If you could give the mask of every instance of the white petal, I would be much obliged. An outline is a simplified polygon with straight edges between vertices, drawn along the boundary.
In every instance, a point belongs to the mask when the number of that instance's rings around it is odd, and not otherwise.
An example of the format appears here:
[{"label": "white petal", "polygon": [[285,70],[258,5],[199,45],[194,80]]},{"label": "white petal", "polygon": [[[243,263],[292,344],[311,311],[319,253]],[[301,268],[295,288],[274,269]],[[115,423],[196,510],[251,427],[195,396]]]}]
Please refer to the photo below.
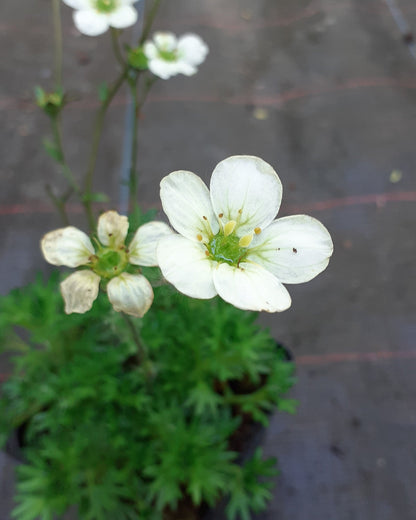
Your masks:
[{"label": "white petal", "polygon": [[239,268],[234,267],[222,262],[214,272],[214,283],[219,295],[226,301],[238,308],[248,310],[274,312],[280,312],[289,308],[291,304],[291,298],[285,287],[268,271],[257,265],[248,263],[242,263]]},{"label": "white petal", "polygon": [[312,217],[304,215],[296,215],[278,219],[253,239],[249,253],[249,260],[256,261],[270,271],[283,283],[303,283],[312,279],[326,268],[333,251],[333,245],[329,232],[319,221]]},{"label": "white petal", "polygon": [[143,51],[145,55],[148,59],[149,60],[156,58],[158,55],[158,51],[156,46],[153,42],[149,41],[146,41],[143,46]]},{"label": "white petal", "polygon": [[115,247],[122,245],[127,235],[129,225],[128,218],[125,216],[120,215],[115,211],[107,211],[99,217],[97,228],[97,234],[100,241],[103,245]]},{"label": "white petal", "polygon": [[238,236],[243,236],[253,231],[255,227],[263,228],[272,222],[280,206],[282,191],[282,186],[279,178],[273,168],[260,158],[252,156],[232,156],[219,163],[213,173],[210,186],[212,203],[216,214],[224,213],[224,224],[229,220],[234,220],[238,222],[236,232]]},{"label": "white petal", "polygon": [[108,297],[115,311],[125,313],[137,317],[142,317],[149,309],[153,301],[153,291],[151,286],[147,279],[141,275],[134,275],[127,273],[122,273],[121,275],[114,278],[107,284],[107,291]]},{"label": "white petal", "polygon": [[153,40],[158,48],[164,51],[172,51],[176,49],[177,43],[177,38],[173,33],[169,32],[156,32],[153,37]]},{"label": "white petal", "polygon": [[99,288],[100,277],[96,274],[89,270],[81,270],[72,274],[63,281],[60,285],[61,293],[65,303],[65,311],[67,314],[74,313],[84,313],[90,310],[98,294]]},{"label": "white petal", "polygon": [[173,76],[179,73],[178,69],[178,65],[176,61],[172,62],[164,60],[158,57],[151,59],[148,63],[148,67],[151,72],[162,79],[168,79]]},{"label": "white petal", "polygon": [[109,25],[115,28],[122,29],[134,25],[138,18],[138,14],[137,10],[133,7],[129,5],[124,5],[119,7],[115,12],[109,13],[108,17],[108,21]]},{"label": "white petal", "polygon": [[86,35],[91,36],[95,36],[99,35],[103,33],[109,28],[108,17],[107,15],[98,12],[92,9],[87,9],[74,12],[73,17],[75,25],[80,32]]},{"label": "white petal", "polygon": [[156,250],[160,239],[165,236],[174,234],[170,227],[162,222],[150,222],[139,227],[134,236],[128,248],[129,250],[129,261],[131,264],[145,266],[157,266],[157,261]]},{"label": "white petal", "polygon": [[96,252],[88,236],[80,230],[72,226],[55,230],[48,233],[41,239],[41,249],[46,261],[54,265],[60,266],[75,267],[88,263],[90,256]]},{"label": "white petal", "polygon": [[63,0],[64,3],[70,7],[79,10],[92,8],[92,4],[91,0]]},{"label": "white petal", "polygon": [[189,64],[194,65],[198,65],[202,63],[205,59],[209,51],[208,47],[202,39],[198,35],[194,34],[185,34],[179,38],[178,45],[177,44],[178,53],[182,59],[186,60]]},{"label": "white petal", "polygon": [[213,272],[217,264],[206,257],[204,247],[185,238],[177,235],[173,235],[161,239],[157,249],[157,255],[158,263],[162,272],[163,276],[181,292],[191,297],[203,299],[208,299],[213,297],[217,294],[213,282]]},{"label": "white petal", "polygon": [[177,62],[177,66],[176,67],[177,73],[183,74],[187,76],[191,76],[197,73],[197,68],[194,66],[190,64],[185,61],[182,60]]},{"label": "white petal", "polygon": [[198,176],[188,171],[175,171],[162,179],[160,193],[163,208],[172,226],[182,235],[194,241],[198,241],[197,235],[201,235],[203,241],[208,242],[210,237],[219,231],[219,225],[212,208],[209,192],[208,188]]}]

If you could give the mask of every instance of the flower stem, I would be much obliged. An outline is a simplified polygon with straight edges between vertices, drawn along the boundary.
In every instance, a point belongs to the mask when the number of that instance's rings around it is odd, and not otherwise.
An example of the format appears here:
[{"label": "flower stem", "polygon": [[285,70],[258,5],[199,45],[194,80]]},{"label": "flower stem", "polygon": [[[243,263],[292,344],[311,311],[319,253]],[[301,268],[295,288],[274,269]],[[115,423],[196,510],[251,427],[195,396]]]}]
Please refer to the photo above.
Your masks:
[{"label": "flower stem", "polygon": [[84,190],[83,203],[89,223],[91,231],[95,231],[95,221],[92,209],[92,196],[93,180],[98,154],[98,150],[103,129],[103,124],[107,110],[114,97],[126,79],[128,72],[128,67],[126,66],[121,73],[109,91],[105,99],[102,103],[96,115],[95,119],[90,153],[87,168],[84,179]]},{"label": "flower stem", "polygon": [[134,81],[133,80],[129,81],[134,114],[131,144],[131,157],[129,175],[129,207],[131,212],[138,206],[138,173],[137,169],[138,147],[137,139],[138,137],[138,129],[141,110],[151,89],[151,88],[158,78],[156,76],[146,79],[146,80],[140,100],[139,97],[137,86],[138,75]]},{"label": "flower stem", "polygon": [[[68,195],[66,194],[58,198],[53,192],[51,187],[48,183],[45,187],[45,190],[50,199],[55,206],[64,226],[69,226],[69,219],[67,214],[65,205]],[[72,192],[72,190],[69,191]]]},{"label": "flower stem", "polygon": [[127,314],[121,313],[125,322],[130,330],[133,340],[138,348],[137,355],[137,360],[140,365],[147,357],[147,350],[141,339],[138,331],[131,317]]},{"label": "flower stem", "polygon": [[51,120],[53,134],[55,145],[59,155],[58,161],[61,166],[63,175],[72,189],[81,197],[81,190],[71,170],[66,162],[65,156],[62,143],[61,132],[60,125],[59,116],[54,116]]},{"label": "flower stem", "polygon": [[121,52],[120,48],[119,31],[111,26],[111,36],[113,51],[116,58],[120,65],[124,67],[126,63]]},{"label": "flower stem", "polygon": [[152,27],[155,18],[157,13],[160,6],[161,0],[154,0],[154,2],[148,16],[147,17],[144,29],[139,43],[141,46],[148,37]]},{"label": "flower stem", "polygon": [[60,6],[61,0],[52,0],[53,21],[54,31],[54,76],[55,88],[61,87],[62,81],[62,28],[60,10]]}]

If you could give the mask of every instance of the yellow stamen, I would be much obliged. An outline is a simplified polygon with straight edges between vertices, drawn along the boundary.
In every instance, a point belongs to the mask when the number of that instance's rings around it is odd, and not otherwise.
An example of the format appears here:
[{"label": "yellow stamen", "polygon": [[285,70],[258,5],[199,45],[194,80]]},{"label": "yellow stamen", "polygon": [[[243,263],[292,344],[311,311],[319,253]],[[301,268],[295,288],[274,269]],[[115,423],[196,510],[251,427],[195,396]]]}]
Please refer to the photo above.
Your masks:
[{"label": "yellow stamen", "polygon": [[224,227],[224,234],[225,236],[229,236],[234,230],[236,226],[236,221],[232,220],[226,223]]},{"label": "yellow stamen", "polygon": [[254,230],[254,233],[257,235],[261,233],[261,229],[260,227],[256,227]]},{"label": "yellow stamen", "polygon": [[244,236],[239,240],[239,246],[245,248],[249,246],[253,239],[253,234],[249,234]]},{"label": "yellow stamen", "polygon": [[196,238],[197,238],[198,241],[202,241],[203,238],[201,234],[197,234]]}]

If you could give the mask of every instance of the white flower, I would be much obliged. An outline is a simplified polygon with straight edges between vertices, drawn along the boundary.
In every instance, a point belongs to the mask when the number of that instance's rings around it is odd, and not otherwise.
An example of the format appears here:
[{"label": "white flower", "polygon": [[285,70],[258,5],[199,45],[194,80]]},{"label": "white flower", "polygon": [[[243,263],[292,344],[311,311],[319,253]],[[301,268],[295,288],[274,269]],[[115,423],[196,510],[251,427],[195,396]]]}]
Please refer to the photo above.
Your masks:
[{"label": "white flower", "polygon": [[273,168],[260,158],[249,156],[232,156],[219,163],[213,172],[210,184],[210,191],[199,177],[188,171],[175,171],[161,181],[161,198],[163,207],[173,227],[179,233],[162,238],[157,249],[158,262],[165,278],[184,294],[195,298],[208,299],[218,294],[226,301],[241,309],[274,312],[286,310],[291,304],[290,295],[282,283],[302,283],[310,280],[326,268],[333,250],[332,240],[327,230],[318,220],[303,214],[273,220],[280,207],[282,192],[281,182]]},{"label": "white flower", "polygon": [[77,28],[80,32],[89,36],[96,36],[105,32],[110,27],[121,29],[131,26],[136,22],[138,15],[137,11],[132,7],[136,0],[63,0],[64,3],[76,10],[73,15],[74,22]]},{"label": "white flower", "polygon": [[64,299],[66,313],[84,313],[91,309],[93,302],[97,298],[101,278],[107,282],[106,288],[109,299],[116,311],[122,311],[133,316],[142,317],[147,311],[153,302],[153,291],[151,285],[143,275],[126,272],[130,265],[139,266],[157,266],[156,248],[159,238],[172,233],[169,227],[162,222],[150,222],[139,227],[128,247],[124,245],[128,230],[128,219],[114,211],[107,211],[100,216],[97,228],[98,241],[96,249],[87,235],[77,228],[70,226],[52,231],[46,234],[41,241],[41,249],[46,260],[53,265],[72,267],[86,267],[72,274],[61,283],[61,292]]},{"label": "white flower", "polygon": [[146,41],[143,47],[144,53],[148,60],[148,66],[151,72],[162,79],[167,79],[180,73],[189,76],[194,75],[197,71],[197,66],[201,64],[205,59],[208,53],[208,47],[198,35],[192,34],[185,34],[178,39],[173,33],[167,32],[156,32],[153,37],[153,41]]}]

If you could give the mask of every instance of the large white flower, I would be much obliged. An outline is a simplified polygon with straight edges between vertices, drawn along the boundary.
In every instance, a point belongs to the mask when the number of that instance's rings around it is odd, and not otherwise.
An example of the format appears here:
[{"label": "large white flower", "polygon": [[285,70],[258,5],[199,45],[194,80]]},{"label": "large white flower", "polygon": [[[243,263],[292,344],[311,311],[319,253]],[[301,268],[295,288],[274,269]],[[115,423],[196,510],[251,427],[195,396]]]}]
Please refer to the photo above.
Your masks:
[{"label": "large white flower", "polygon": [[150,222],[139,227],[128,247],[124,244],[128,230],[128,219],[114,211],[107,211],[100,216],[97,228],[98,238],[95,249],[90,239],[84,232],[72,226],[59,229],[47,233],[41,241],[41,249],[46,260],[53,265],[72,267],[86,267],[72,274],[61,283],[61,292],[64,299],[66,313],[83,313],[90,310],[99,290],[100,280],[104,280],[109,299],[114,309],[140,318],[146,313],[153,301],[153,291],[151,285],[143,275],[125,271],[132,266],[157,266],[156,248],[159,238],[172,233],[169,227],[162,222]]},{"label": "large white flower", "polygon": [[208,53],[208,47],[198,35],[192,34],[185,34],[178,39],[173,33],[167,32],[156,32],[153,37],[153,41],[146,41],[143,47],[144,53],[148,60],[148,66],[152,73],[163,79],[167,79],[174,75],[181,74],[191,76],[197,72],[197,66],[201,64],[205,59]]},{"label": "large white flower", "polygon": [[80,32],[89,36],[96,36],[105,32],[110,27],[121,29],[131,26],[137,21],[138,14],[132,5],[138,0],[63,0],[64,3],[76,10],[73,15],[74,22],[77,28]]},{"label": "large white flower", "polygon": [[274,169],[262,159],[251,156],[232,156],[219,163],[213,172],[210,184],[210,191],[199,177],[189,171],[175,171],[161,181],[161,197],[163,208],[175,230],[179,233],[162,238],[157,249],[158,262],[165,278],[184,294],[195,298],[208,299],[218,294],[226,301],[241,309],[275,312],[286,310],[291,304],[291,298],[283,283],[302,283],[310,280],[326,268],[333,250],[332,240],[327,230],[318,220],[306,215],[297,215],[273,220],[281,205],[282,185]]}]

